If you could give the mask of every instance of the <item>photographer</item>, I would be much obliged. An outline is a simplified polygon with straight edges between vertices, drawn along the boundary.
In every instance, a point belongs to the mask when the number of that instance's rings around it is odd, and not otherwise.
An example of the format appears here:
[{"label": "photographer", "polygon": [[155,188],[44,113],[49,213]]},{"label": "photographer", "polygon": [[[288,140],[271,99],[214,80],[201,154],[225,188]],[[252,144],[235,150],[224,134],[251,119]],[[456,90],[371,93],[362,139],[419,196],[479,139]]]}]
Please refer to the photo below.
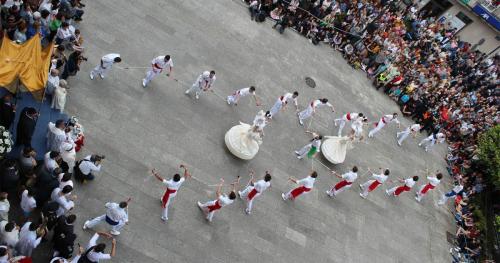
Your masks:
[{"label": "photographer", "polygon": [[81,160],[76,164],[74,169],[75,179],[80,180],[78,181],[84,182],[87,180],[93,180],[95,176],[91,173],[94,172],[99,172],[101,168],[101,161],[106,158],[105,157],[104,155],[100,155],[94,154],[95,155],[90,155]]},{"label": "photographer", "polygon": [[66,79],[70,76],[75,76],[80,69],[80,65],[82,61],[87,61],[87,58],[83,56],[81,51],[77,50],[74,51],[74,52],[70,54],[66,63],[64,66],[64,68],[63,72],[61,76],[61,79],[68,80]]}]

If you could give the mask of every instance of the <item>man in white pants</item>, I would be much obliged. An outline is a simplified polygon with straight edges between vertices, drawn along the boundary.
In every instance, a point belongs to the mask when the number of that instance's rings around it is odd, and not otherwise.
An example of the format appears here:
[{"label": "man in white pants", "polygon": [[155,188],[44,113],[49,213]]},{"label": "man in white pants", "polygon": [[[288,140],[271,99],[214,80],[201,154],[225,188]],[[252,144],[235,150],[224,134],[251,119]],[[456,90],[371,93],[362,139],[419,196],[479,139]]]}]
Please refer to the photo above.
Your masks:
[{"label": "man in white pants", "polygon": [[437,143],[442,143],[445,141],[446,137],[443,133],[439,132],[440,133],[432,134],[424,139],[418,144],[419,148],[420,146],[424,146],[426,152],[431,148]]},{"label": "man in white pants", "polygon": [[247,206],[245,210],[246,214],[250,214],[252,209],[253,201],[254,201],[256,197],[260,196],[263,192],[271,186],[270,182],[272,178],[270,174],[266,171],[264,178],[256,182],[253,181],[254,177],[254,173],[252,170],[251,174],[251,178],[248,184],[244,190],[242,191],[238,191],[238,193],[239,197],[245,201],[246,201],[247,205]]},{"label": "man in white pants", "polygon": [[179,166],[184,169],[184,174],[182,178],[179,174],[175,174],[172,179],[168,180],[162,178],[154,169],[152,172],[153,175],[167,187],[161,199],[162,205],[162,214],[161,218],[164,222],[168,220],[168,211],[169,207],[177,193],[180,187],[185,180],[185,179],[190,177],[186,166],[182,164]]},{"label": "man in white pants", "polygon": [[334,124],[335,126],[339,126],[338,134],[338,138],[342,136],[342,131],[347,121],[356,121],[358,117],[362,117],[364,116],[363,113],[349,113],[349,112],[345,114],[342,117],[334,120]]},{"label": "man in white pants", "polygon": [[215,72],[214,70],[210,71],[205,71],[200,75],[199,76],[193,85],[187,90],[185,92],[186,95],[195,92],[195,98],[199,100],[199,95],[201,91],[213,91],[212,87],[216,79]]},{"label": "man in white pants", "polygon": [[421,128],[421,125],[417,123],[415,124],[414,124],[402,131],[398,132],[397,132],[396,136],[398,145],[401,146],[403,141],[411,134],[413,138],[417,138],[416,137],[417,132],[419,132]]},{"label": "man in white pants", "polygon": [[170,77],[171,77],[172,72],[174,65],[170,55],[166,55],[164,56],[159,56],[153,59],[151,63],[152,65],[150,70],[146,73],[146,77],[142,80],[142,86],[145,88],[152,79],[158,75],[161,74],[163,70],[168,68],[168,72],[166,75]]},{"label": "man in white pants", "polygon": [[303,121],[308,118],[312,116],[316,111],[316,109],[321,107],[323,106],[327,106],[331,108],[333,113],[335,111],[333,105],[328,102],[328,99],[324,98],[322,99],[318,99],[314,100],[308,104],[308,107],[302,111],[298,113],[299,122],[302,127],[303,125]]},{"label": "man in white pants", "polygon": [[456,198],[457,195],[463,195],[463,191],[464,187],[460,182],[456,181],[454,184],[454,188],[451,191],[444,194],[443,194],[441,198],[438,202],[439,205],[441,205],[445,204],[448,199],[452,198]]},{"label": "man in white pants", "polygon": [[398,119],[397,120],[398,114],[396,113],[391,114],[393,115],[387,114],[389,115],[385,115],[378,121],[380,122],[376,123],[376,127],[369,132],[368,137],[371,138],[384,127],[385,127],[385,125],[392,122],[396,122],[398,124],[398,128],[400,127],[400,123]]},{"label": "man in white pants", "polygon": [[256,105],[256,106],[260,106],[260,102],[258,100],[256,96],[256,91],[255,93],[256,88],[254,86],[250,86],[236,91],[231,95],[227,96],[227,102],[229,105],[233,104],[236,106],[240,99],[248,95],[252,95],[255,101]]},{"label": "man in white pants", "polygon": [[232,204],[236,198],[235,187],[236,189],[236,183],[231,184],[233,187],[231,191],[228,195],[222,194],[222,189],[224,182],[223,178],[222,180],[221,178],[221,182],[218,186],[216,192],[217,199],[212,201],[204,202],[206,203],[197,202],[198,207],[204,212],[206,220],[210,222],[212,222],[215,212],[219,210],[223,207]]},{"label": "man in white pants", "polygon": [[110,234],[114,235],[118,235],[120,234],[119,230],[128,222],[128,212],[127,208],[130,201],[130,197],[127,201],[120,202],[119,204],[111,202],[106,203],[105,206],[107,209],[105,214],[90,220],[86,221],[83,226],[84,230],[95,227],[98,224],[104,221],[111,226]]},{"label": "man in white pants", "polygon": [[105,55],[101,58],[100,65],[96,66],[90,73],[90,80],[94,80],[96,74],[98,74],[102,80],[103,79],[104,79],[107,73],[112,67],[114,63],[120,63],[122,60],[120,56],[120,54],[113,53]]},{"label": "man in white pants", "polygon": [[293,101],[297,112],[299,111],[297,98],[299,94],[296,90],[295,92],[291,93],[286,93],[282,96],[279,97],[273,106],[270,110],[271,116],[271,118],[275,116],[281,109],[285,109],[286,105],[287,105],[289,100]]},{"label": "man in white pants", "polygon": [[[369,180],[364,183],[359,185],[362,191],[360,194],[361,197],[366,199],[367,196],[369,192],[371,192],[381,185],[387,180],[390,173],[390,169],[385,169],[385,171],[384,172],[382,168],[380,168],[380,173],[376,174],[372,172],[372,179]],[[370,168],[368,170],[371,172]]]},{"label": "man in white pants", "polygon": [[367,124],[368,123],[368,119],[365,117],[359,117],[359,116],[352,122],[351,126],[351,130],[349,136],[350,139],[353,140],[356,138],[358,138],[361,142],[364,138],[363,133],[363,126]]}]

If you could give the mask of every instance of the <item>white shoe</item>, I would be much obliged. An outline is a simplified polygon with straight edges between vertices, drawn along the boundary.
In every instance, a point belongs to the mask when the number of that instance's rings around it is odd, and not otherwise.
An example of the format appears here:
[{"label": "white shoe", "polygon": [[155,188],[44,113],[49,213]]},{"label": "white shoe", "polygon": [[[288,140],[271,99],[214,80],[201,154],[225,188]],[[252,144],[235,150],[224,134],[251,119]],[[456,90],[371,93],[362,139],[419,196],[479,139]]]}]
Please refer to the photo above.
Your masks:
[{"label": "white shoe", "polygon": [[361,198],[362,197],[364,199],[366,199],[366,195],[365,197],[362,193],[359,194]]},{"label": "white shoe", "polygon": [[294,151],[296,155],[300,155],[298,151]]},{"label": "white shoe", "polygon": [[146,80],[144,79],[143,78],[142,83],[143,88],[147,88],[146,87],[147,83],[146,85]]},{"label": "white shoe", "polygon": [[328,190],[324,192],[330,197],[333,197],[332,193]]},{"label": "white shoe", "polygon": [[104,75],[100,74],[99,75],[101,79],[104,79],[105,78]]},{"label": "white shoe", "polygon": [[302,119],[299,118],[299,123],[302,127],[304,125]]},{"label": "white shoe", "polygon": [[231,103],[229,99],[225,100],[227,101],[228,105],[231,105]]},{"label": "white shoe", "polygon": [[247,209],[245,209],[245,213],[248,215],[252,214],[250,213],[252,212]]},{"label": "white shoe", "polygon": [[197,204],[200,209],[202,209],[203,208],[202,203],[198,201]]},{"label": "white shoe", "polygon": [[285,194],[283,193],[282,192],[281,196],[284,201],[288,200],[287,199]]},{"label": "white shoe", "polygon": [[388,190],[385,190],[386,194],[390,196],[391,195]]},{"label": "white shoe", "polygon": [[418,203],[419,202],[422,200],[420,198],[416,196],[415,199]]},{"label": "white shoe", "polygon": [[238,190],[238,196],[241,200],[242,199],[241,195],[242,195],[240,190],[239,192]]},{"label": "white shoe", "polygon": [[91,80],[94,80],[95,75],[94,75],[93,71],[91,71],[89,76]]},{"label": "white shoe", "polygon": [[88,225],[89,221],[86,221],[83,226],[82,229],[83,227],[83,231],[84,230],[88,229]]},{"label": "white shoe", "polygon": [[423,145],[420,143],[417,145],[420,147]]},{"label": "white shoe", "polygon": [[161,216],[161,220],[165,222],[168,221],[168,217],[165,217]]},{"label": "white shoe", "polygon": [[400,142],[399,141],[397,142],[398,146],[402,146]]},{"label": "white shoe", "polygon": [[365,188],[360,184],[359,183],[359,188],[362,190]]},{"label": "white shoe", "polygon": [[115,235],[120,235],[120,232],[115,230],[111,230],[110,233],[111,234],[117,236]]},{"label": "white shoe", "polygon": [[196,101],[197,100],[199,99],[199,95],[197,93],[195,96]]},{"label": "white shoe", "polygon": [[425,151],[426,152],[428,152],[428,148],[426,146]]},{"label": "white shoe", "polygon": [[189,89],[185,91],[185,94],[189,94]]}]

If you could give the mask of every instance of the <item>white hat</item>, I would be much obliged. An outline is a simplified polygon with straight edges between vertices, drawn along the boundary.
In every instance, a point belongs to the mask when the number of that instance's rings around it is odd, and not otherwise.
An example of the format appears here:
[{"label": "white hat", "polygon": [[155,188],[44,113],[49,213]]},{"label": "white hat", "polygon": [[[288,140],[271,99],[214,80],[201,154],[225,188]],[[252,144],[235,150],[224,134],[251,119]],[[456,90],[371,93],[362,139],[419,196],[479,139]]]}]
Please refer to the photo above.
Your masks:
[{"label": "white hat", "polygon": [[41,17],[41,16],[40,12],[37,11],[33,13],[33,18],[36,19],[40,19]]}]

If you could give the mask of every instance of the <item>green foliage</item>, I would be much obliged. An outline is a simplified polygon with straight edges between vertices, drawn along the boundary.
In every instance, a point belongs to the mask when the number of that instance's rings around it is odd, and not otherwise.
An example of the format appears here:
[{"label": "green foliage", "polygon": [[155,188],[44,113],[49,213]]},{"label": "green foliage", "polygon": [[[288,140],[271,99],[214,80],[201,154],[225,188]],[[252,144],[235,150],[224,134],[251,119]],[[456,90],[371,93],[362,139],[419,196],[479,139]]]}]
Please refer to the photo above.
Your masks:
[{"label": "green foliage", "polygon": [[481,162],[484,166],[486,170],[485,171],[490,182],[495,185],[497,189],[500,189],[500,125],[497,125],[481,135],[479,139],[479,158]]}]

